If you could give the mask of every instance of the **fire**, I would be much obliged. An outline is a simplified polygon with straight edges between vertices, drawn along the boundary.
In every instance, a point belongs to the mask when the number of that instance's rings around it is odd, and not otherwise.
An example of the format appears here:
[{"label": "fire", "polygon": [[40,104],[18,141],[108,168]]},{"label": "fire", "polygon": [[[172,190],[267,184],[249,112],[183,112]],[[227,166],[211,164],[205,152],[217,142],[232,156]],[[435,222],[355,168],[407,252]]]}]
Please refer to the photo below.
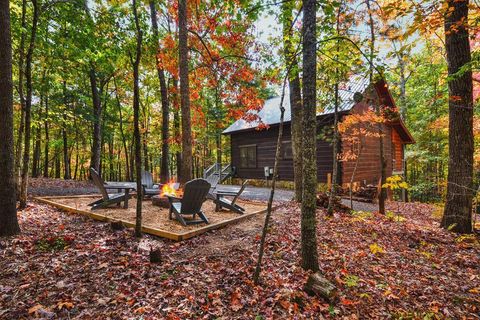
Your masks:
[{"label": "fire", "polygon": [[161,189],[160,196],[170,195],[173,196],[178,196],[181,194],[181,190],[179,190],[179,184],[175,182],[173,181],[175,180],[170,180],[169,182],[163,185]]}]

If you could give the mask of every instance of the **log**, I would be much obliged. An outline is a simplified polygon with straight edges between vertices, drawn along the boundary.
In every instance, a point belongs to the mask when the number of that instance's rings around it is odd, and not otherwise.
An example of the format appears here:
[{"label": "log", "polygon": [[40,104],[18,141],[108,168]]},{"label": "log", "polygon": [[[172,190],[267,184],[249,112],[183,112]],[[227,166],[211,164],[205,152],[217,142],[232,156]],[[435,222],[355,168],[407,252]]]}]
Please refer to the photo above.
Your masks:
[{"label": "log", "polygon": [[154,249],[151,249],[149,255],[151,264],[152,263],[160,263],[162,262],[162,258],[160,249],[158,248]]},{"label": "log", "polygon": [[310,275],[304,287],[305,292],[310,295],[315,295],[321,297],[325,299],[329,302],[333,302],[337,297],[338,292],[336,286],[327,279],[319,272],[317,272]]},{"label": "log", "polygon": [[120,231],[124,229],[124,225],[123,225],[122,221],[111,221],[110,226],[111,224],[111,229],[114,231]]}]

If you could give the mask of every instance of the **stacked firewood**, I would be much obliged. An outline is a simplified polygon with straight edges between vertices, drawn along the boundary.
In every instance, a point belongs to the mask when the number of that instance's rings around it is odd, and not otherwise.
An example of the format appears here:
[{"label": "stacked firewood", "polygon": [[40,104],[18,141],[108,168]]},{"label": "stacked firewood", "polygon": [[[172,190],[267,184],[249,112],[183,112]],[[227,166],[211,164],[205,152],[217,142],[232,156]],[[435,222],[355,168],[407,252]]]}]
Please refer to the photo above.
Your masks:
[{"label": "stacked firewood", "polygon": [[[329,196],[328,194],[324,192],[319,192],[321,193],[317,193],[316,200],[317,207],[328,209],[329,200]],[[333,207],[335,212],[349,212],[350,208],[349,207],[342,204],[341,199],[340,197],[336,196],[333,200]]]}]

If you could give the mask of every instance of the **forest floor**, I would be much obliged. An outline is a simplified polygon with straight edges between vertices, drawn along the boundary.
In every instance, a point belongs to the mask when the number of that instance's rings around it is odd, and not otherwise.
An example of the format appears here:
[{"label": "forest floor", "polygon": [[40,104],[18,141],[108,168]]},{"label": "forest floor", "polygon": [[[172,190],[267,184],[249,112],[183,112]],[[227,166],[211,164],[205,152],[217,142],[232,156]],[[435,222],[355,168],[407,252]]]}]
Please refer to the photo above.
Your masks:
[{"label": "forest floor", "polygon": [[[400,215],[383,216],[373,213],[335,214],[334,218],[327,218],[322,211],[318,211],[318,246],[320,267],[324,275],[339,288],[339,298],[334,304],[305,294],[302,288],[309,274],[300,268],[300,210],[293,202],[285,202],[273,214],[265,251],[261,286],[255,286],[251,280],[255,264],[263,219],[262,215],[178,243],[145,235],[139,242],[134,237],[131,229],[113,231],[108,223],[96,222],[83,216],[69,214],[34,201],[18,215],[23,233],[10,239],[0,239],[0,319],[34,318],[93,319],[117,319],[132,318],[155,319],[303,319],[340,318],[352,319],[367,318],[480,319],[480,245],[478,236],[459,236],[438,228],[439,213],[434,206],[415,203],[388,203],[390,210],[399,209]],[[163,257],[161,263],[149,263],[150,248],[159,248]]]}]

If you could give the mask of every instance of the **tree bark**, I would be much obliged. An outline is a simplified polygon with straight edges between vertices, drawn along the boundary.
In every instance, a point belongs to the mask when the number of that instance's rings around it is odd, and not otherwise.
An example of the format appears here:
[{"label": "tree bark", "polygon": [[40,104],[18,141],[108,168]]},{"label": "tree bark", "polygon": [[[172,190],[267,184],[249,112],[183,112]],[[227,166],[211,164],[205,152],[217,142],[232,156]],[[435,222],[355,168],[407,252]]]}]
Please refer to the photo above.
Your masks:
[{"label": "tree bark", "polygon": [[[168,93],[165,75],[164,71],[161,67],[161,62],[159,58],[158,52],[157,53],[156,58],[156,62],[157,72],[159,80],[160,86],[161,99],[162,119],[162,127],[161,131],[162,141],[161,162],[160,175],[160,181],[164,183],[168,182],[169,178],[168,164],[169,154],[169,110]],[[158,42],[159,38],[158,29],[157,14],[155,0],[150,0],[151,17],[152,27],[157,47],[159,51]]]},{"label": "tree bark", "polygon": [[[386,189],[382,187],[386,181],[386,161],[384,153],[383,128],[383,124],[379,122],[378,126],[379,136],[379,155],[381,174],[379,190],[378,198],[379,212],[381,214],[385,214]],[[367,9],[369,18],[370,36],[371,36],[370,43],[370,84],[372,87],[372,92],[375,96],[375,87],[373,83],[373,79],[374,67],[373,61],[375,54],[375,33],[374,22],[370,2],[370,0],[366,0]],[[380,105],[379,99],[375,99],[375,102],[377,114],[381,114]]]},{"label": "tree bark", "polygon": [[39,174],[40,151],[41,147],[41,131],[40,127],[37,127],[35,131],[35,145],[33,154],[32,169],[32,177],[37,178]]},{"label": "tree bark", "polygon": [[302,177],[303,181],[303,187],[301,211],[301,245],[302,267],[306,270],[319,271],[317,247],[316,226],[316,197],[317,177],[316,154],[316,67],[316,4],[315,0],[303,0],[303,13],[304,11],[302,32],[303,38],[303,143],[303,173]]},{"label": "tree bark", "polygon": [[[255,270],[253,278],[255,284],[258,285],[259,284],[261,268],[262,260],[264,252],[264,248],[269,226],[272,211],[273,201],[278,173],[278,165],[280,158],[281,147],[282,141],[283,131],[284,115],[285,109],[283,105],[285,93],[285,82],[284,84],[279,108],[280,110],[280,116],[279,131],[277,141],[274,164],[274,171],[272,181],[270,194],[267,207],[267,211],[262,231],[261,241],[260,242],[259,253]],[[288,66],[288,62],[286,65]]]},{"label": "tree bark", "polygon": [[179,24],[179,69],[180,87],[182,135],[182,157],[180,182],[185,183],[192,179],[192,146],[191,123],[189,91],[188,51],[187,7],[187,0],[179,0],[178,8]]},{"label": "tree bark", "polygon": [[39,10],[37,0],[31,0],[33,7],[33,18],[28,51],[26,57],[26,66],[25,73],[27,94],[25,104],[25,125],[24,148],[21,179],[20,201],[19,208],[22,209],[26,207],[27,199],[27,193],[28,179],[30,156],[31,125],[31,110],[33,89],[32,80],[32,63],[38,22]]},{"label": "tree bark", "polygon": [[139,126],[140,101],[139,88],[139,66],[141,57],[142,43],[142,32],[140,28],[137,11],[137,5],[136,0],[132,0],[132,4],[135,24],[136,28],[136,51],[134,60],[131,56],[133,68],[134,80],[134,86],[133,90],[134,94],[133,104],[134,116],[134,128],[135,150],[135,165],[136,173],[137,195],[136,215],[135,234],[136,237],[142,237],[142,206],[143,190],[141,178],[142,163],[141,144],[141,140]]},{"label": "tree bark", "polygon": [[126,161],[126,171],[127,181],[133,181],[130,169],[129,154],[127,146],[126,139],[124,132],[123,125],[123,119],[121,105],[120,100],[118,94],[118,90],[115,76],[114,79],[115,94],[119,115],[119,127],[122,140],[122,144],[124,149]]},{"label": "tree bark", "polygon": [[49,165],[49,114],[49,107],[48,86],[48,82],[47,84],[47,90],[45,98],[45,114],[44,125],[45,135],[44,156],[44,161],[43,176],[46,178],[50,177],[49,176],[49,171],[48,173]]},{"label": "tree bark", "polygon": [[[180,134],[180,118],[178,106],[178,94],[173,94],[173,100],[174,100],[176,104],[174,112],[174,122],[174,136],[179,138]],[[181,161],[182,157],[181,152],[177,151],[175,155],[175,164],[177,177],[177,181],[180,178],[181,174]],[[178,81],[174,79],[173,82],[173,86],[175,89],[175,93],[178,88]]]},{"label": "tree bark", "polygon": [[447,0],[448,9],[453,8],[452,12],[445,13],[445,43],[450,81],[448,82],[449,94],[449,151],[448,174],[447,197],[441,226],[459,233],[472,233],[472,190],[474,141],[473,136],[473,90],[472,73],[468,70],[461,71],[459,70],[471,61],[471,56],[468,32],[465,26],[468,21],[468,0],[461,1],[455,0]]},{"label": "tree bark", "polygon": [[8,0],[1,0],[0,3],[0,120],[1,124],[0,129],[0,161],[0,237],[14,235],[20,232],[16,210],[16,187],[14,171],[14,146],[13,123],[13,90],[12,67],[12,49],[10,25],[10,12]]},{"label": "tree bark", "polygon": [[[18,67],[18,90],[20,102],[21,111],[20,116],[20,122],[18,130],[15,152],[15,176],[16,186],[17,192],[20,192],[20,180],[21,168],[23,140],[24,131],[25,123],[25,108],[24,85],[24,76],[25,46],[26,37],[25,33],[26,27],[26,6],[27,0],[22,0],[21,32],[21,36],[18,55],[19,56]],[[16,197],[20,195],[18,194]]]},{"label": "tree bark", "polygon": [[71,179],[70,166],[70,158],[68,152],[68,147],[67,124],[67,119],[68,99],[67,94],[66,81],[63,81],[63,93],[64,99],[63,114],[62,132],[63,148],[64,171],[64,179],[67,180]]},{"label": "tree bark", "polygon": [[[338,78],[335,84],[334,89],[335,92],[334,97],[334,119],[333,150],[333,154],[332,156],[333,160],[331,188],[329,198],[327,213],[328,216],[333,216],[334,210],[334,201],[336,194],[336,187],[338,183],[338,165],[339,143],[338,120],[339,91]],[[336,76],[338,77],[338,67]]]},{"label": "tree bark", "polygon": [[284,49],[284,57],[286,64],[290,65],[288,78],[289,82],[289,97],[291,109],[291,125],[292,145],[294,169],[294,179],[295,201],[300,202],[302,201],[302,189],[303,184],[302,177],[302,120],[303,118],[301,90],[298,65],[295,52],[292,41],[293,33],[293,11],[295,7],[295,1],[288,1],[282,3]]},{"label": "tree bark", "polygon": [[92,94],[93,112],[94,117],[93,121],[92,144],[91,159],[90,166],[100,173],[101,144],[102,117],[103,111],[99,91],[97,85],[97,79],[96,72],[93,65],[89,71],[89,76]]}]

